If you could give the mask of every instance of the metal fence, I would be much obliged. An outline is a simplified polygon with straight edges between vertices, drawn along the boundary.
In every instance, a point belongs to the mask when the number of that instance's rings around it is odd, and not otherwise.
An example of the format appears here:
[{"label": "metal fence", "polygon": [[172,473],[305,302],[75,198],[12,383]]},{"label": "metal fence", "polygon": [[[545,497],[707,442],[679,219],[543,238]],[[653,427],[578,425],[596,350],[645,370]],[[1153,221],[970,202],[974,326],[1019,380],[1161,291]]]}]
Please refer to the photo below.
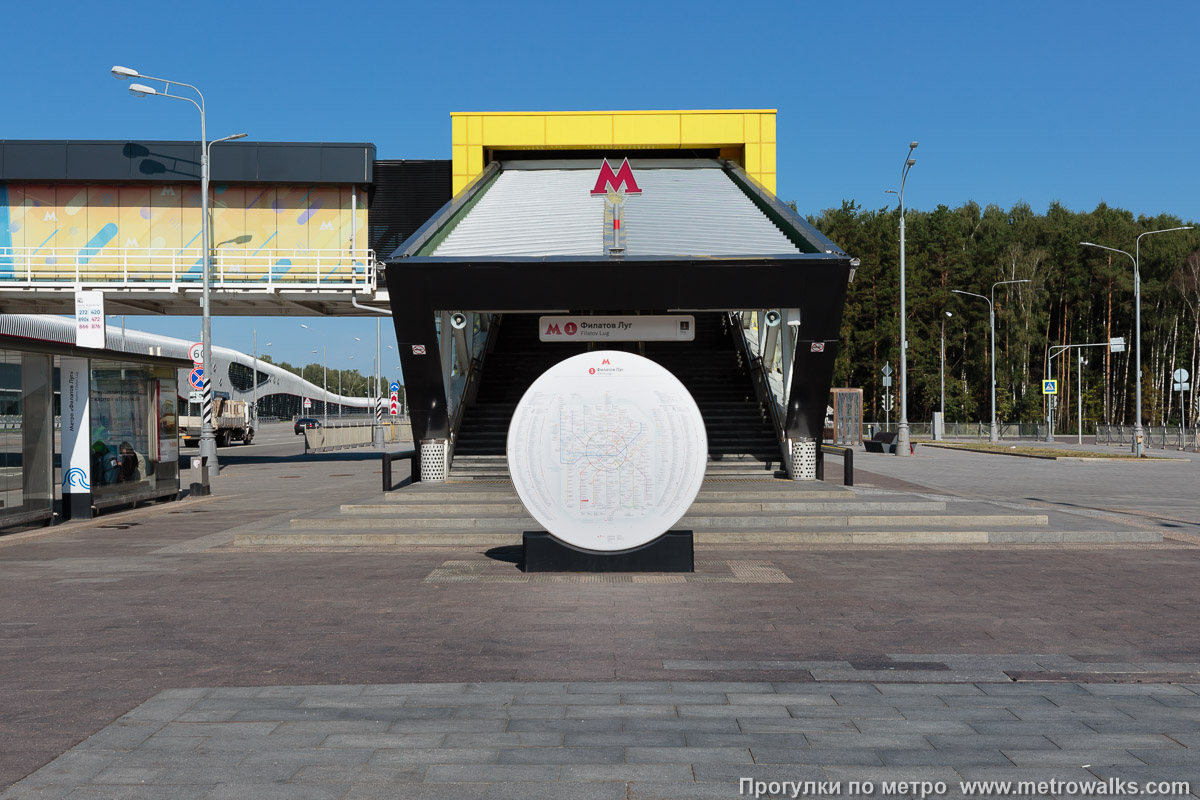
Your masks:
[{"label": "metal fence", "polygon": [[[944,439],[988,441],[990,433],[990,424],[979,422],[946,422],[944,426]],[[1044,439],[1046,434],[1046,424],[1042,422],[1001,423],[997,424],[1000,439]],[[909,422],[910,437],[933,438],[932,423],[924,422]],[[869,438],[879,431],[896,431],[899,425],[894,421],[888,423],[864,423],[864,438]]]},{"label": "metal fence", "polygon": [[[1200,428],[1182,428],[1178,426],[1150,426],[1143,426],[1143,445],[1147,448],[1152,448],[1200,451]],[[1096,425],[1096,444],[1103,445],[1132,446],[1133,442],[1134,429],[1133,425]]]}]

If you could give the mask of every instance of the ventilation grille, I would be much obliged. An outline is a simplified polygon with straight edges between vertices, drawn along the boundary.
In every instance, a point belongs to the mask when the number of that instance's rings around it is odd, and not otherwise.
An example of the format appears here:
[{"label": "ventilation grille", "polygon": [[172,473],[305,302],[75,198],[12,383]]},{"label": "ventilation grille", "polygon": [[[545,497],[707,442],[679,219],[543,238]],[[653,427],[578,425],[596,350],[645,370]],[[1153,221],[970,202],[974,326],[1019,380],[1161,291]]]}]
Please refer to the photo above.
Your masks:
[{"label": "ventilation grille", "polygon": [[369,204],[369,246],[382,260],[387,258],[413,233],[451,199],[451,162],[447,160],[385,160],[374,162],[374,185]]}]

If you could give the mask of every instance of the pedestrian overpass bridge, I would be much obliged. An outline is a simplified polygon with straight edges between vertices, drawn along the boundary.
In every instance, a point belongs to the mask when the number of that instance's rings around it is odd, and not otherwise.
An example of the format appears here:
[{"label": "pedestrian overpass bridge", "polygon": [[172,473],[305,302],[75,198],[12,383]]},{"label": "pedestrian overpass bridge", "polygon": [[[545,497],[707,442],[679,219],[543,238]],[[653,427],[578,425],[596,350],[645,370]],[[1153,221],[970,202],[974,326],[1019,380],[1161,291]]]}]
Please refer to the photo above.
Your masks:
[{"label": "pedestrian overpass bridge", "polygon": [[[0,313],[72,314],[76,290],[102,290],[109,313],[197,315],[203,284],[199,144],[191,142],[97,142],[73,141],[0,141]],[[217,146],[212,152],[210,213],[212,314],[220,315],[372,315],[371,304],[386,309],[388,297],[375,252],[384,246],[388,253],[450,198],[450,162],[376,161],[374,145],[349,143],[240,143]]]},{"label": "pedestrian overpass bridge", "polygon": [[[82,247],[68,248],[0,247],[0,313],[74,314],[74,293],[79,290],[103,290],[108,313],[127,314],[198,315],[202,292],[202,249],[195,247],[173,249],[125,247]],[[367,249],[274,249],[225,251],[219,248],[213,253],[210,283],[214,315],[245,316],[308,315],[329,316],[373,315],[370,305],[385,310],[389,307],[388,293],[380,284],[380,269],[374,251]]]}]

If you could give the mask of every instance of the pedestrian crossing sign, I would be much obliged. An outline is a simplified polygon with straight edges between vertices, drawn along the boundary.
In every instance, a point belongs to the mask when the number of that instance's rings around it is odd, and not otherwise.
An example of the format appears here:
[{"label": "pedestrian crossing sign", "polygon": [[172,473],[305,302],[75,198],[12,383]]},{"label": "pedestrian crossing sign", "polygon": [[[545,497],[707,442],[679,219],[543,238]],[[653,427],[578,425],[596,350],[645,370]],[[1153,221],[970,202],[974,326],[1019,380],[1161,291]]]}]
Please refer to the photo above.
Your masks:
[{"label": "pedestrian crossing sign", "polygon": [[1057,380],[1043,380],[1042,384],[1043,388],[1043,394],[1048,395],[1057,395]]}]

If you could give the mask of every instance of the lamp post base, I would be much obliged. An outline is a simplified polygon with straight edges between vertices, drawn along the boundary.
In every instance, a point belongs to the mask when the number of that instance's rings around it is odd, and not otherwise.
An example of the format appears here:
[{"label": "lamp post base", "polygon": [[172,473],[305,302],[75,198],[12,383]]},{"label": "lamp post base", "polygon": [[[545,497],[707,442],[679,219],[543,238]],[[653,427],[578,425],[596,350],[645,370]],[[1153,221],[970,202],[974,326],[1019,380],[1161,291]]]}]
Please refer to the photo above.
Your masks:
[{"label": "lamp post base", "polygon": [[912,452],[909,427],[907,420],[903,420],[898,424],[896,448],[896,455],[901,456],[909,456]]}]

